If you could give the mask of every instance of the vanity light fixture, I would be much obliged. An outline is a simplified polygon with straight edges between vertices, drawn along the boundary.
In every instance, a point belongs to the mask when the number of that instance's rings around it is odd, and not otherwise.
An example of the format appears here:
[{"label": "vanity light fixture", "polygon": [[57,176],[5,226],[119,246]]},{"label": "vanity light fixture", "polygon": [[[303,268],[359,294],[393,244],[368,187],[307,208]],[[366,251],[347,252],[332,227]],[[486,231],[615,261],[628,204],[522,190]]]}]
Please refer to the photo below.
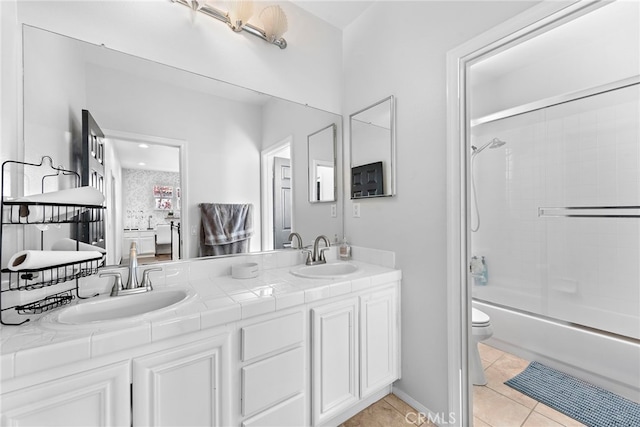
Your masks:
[{"label": "vanity light fixture", "polygon": [[148,145],[144,143],[141,143],[137,146],[140,148],[146,149],[149,148],[149,145]]},{"label": "vanity light fixture", "polygon": [[287,41],[282,37],[288,28],[287,17],[281,7],[277,5],[268,6],[260,12],[259,17],[263,24],[264,30],[258,27],[248,23],[253,14],[253,0],[233,0],[229,11],[225,12],[210,5],[209,0],[171,0],[175,3],[181,4],[190,8],[194,14],[200,12],[208,16],[224,22],[235,32],[245,31],[283,49],[287,48]]}]

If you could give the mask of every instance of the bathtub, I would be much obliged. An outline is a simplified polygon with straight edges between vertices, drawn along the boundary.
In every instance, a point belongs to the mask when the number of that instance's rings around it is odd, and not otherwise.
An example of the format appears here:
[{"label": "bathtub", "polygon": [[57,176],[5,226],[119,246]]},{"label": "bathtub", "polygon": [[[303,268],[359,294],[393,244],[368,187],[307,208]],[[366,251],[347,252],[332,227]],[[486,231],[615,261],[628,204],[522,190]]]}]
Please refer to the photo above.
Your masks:
[{"label": "bathtub", "polygon": [[636,402],[640,401],[640,342],[634,340],[571,324],[537,316],[478,300],[473,300],[472,306],[481,310],[490,316],[494,334],[486,343],[501,350],[506,351],[530,361],[537,361],[618,394]]}]

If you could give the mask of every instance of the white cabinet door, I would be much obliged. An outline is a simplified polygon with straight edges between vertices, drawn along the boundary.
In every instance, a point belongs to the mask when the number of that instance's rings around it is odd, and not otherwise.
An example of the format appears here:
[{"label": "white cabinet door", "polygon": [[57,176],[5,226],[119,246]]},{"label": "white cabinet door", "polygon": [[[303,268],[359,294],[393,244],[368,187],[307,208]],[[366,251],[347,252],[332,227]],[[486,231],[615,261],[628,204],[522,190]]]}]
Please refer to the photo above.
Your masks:
[{"label": "white cabinet door", "polygon": [[129,362],[127,361],[65,377],[1,395],[2,426],[130,426],[130,391]]},{"label": "white cabinet door", "polygon": [[336,415],[358,401],[358,358],[357,337],[358,323],[357,308],[358,302],[356,298],[311,309],[312,329],[312,402],[313,424],[316,425]]},{"label": "white cabinet door", "polygon": [[360,297],[360,370],[361,398],[365,398],[398,379],[398,339],[399,335],[397,317],[397,294],[396,287],[373,293]]},{"label": "white cabinet door", "polygon": [[133,360],[133,426],[215,426],[224,425],[226,421],[222,413],[223,401],[228,393],[223,389],[222,374],[222,355],[228,339],[228,334],[207,339]]},{"label": "white cabinet door", "polygon": [[138,255],[155,254],[155,234],[144,233],[140,233],[140,236],[138,240],[137,247],[137,251]]}]

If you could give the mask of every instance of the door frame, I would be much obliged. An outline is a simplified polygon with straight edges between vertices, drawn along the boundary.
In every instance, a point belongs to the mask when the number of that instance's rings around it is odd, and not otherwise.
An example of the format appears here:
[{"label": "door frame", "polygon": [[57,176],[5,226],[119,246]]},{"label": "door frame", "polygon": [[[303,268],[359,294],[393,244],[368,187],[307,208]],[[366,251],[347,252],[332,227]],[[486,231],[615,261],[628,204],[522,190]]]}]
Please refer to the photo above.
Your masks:
[{"label": "door frame", "polygon": [[500,24],[448,52],[446,60],[447,90],[447,296],[448,355],[449,413],[461,425],[473,425],[472,398],[472,389],[469,385],[469,339],[471,335],[471,296],[467,271],[467,261],[470,255],[470,203],[468,166],[470,141],[469,110],[467,87],[467,67],[484,57],[502,51],[612,2],[612,0],[575,0],[570,3],[545,0],[543,2]]},{"label": "door frame", "polygon": [[[293,158],[293,137],[289,135],[261,152],[261,196],[262,238],[261,251],[274,250],[274,238],[273,234],[274,228],[274,223],[273,208],[274,204],[273,183],[274,178],[273,171],[273,159],[279,153],[288,148],[290,151],[289,159],[291,160],[291,184],[292,198],[295,199],[294,195],[295,181]],[[292,229],[294,229],[295,217],[292,211]],[[292,200],[293,207],[295,200]]]}]

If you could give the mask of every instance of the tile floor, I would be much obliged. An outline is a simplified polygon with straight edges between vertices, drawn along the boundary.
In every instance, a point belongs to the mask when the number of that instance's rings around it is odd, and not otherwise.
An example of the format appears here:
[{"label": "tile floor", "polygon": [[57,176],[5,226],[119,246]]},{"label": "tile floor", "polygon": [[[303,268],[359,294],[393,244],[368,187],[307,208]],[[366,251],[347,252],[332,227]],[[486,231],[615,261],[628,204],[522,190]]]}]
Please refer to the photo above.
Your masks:
[{"label": "tile floor", "polygon": [[[480,353],[487,380],[486,386],[473,386],[473,411],[474,427],[567,427],[582,426],[582,424],[551,408],[530,398],[502,383],[518,374],[528,366],[529,362],[518,357],[481,343],[480,344]],[[423,417],[416,417],[417,411],[391,393],[343,423],[340,427],[410,427],[414,426],[427,427],[436,426]]]}]

